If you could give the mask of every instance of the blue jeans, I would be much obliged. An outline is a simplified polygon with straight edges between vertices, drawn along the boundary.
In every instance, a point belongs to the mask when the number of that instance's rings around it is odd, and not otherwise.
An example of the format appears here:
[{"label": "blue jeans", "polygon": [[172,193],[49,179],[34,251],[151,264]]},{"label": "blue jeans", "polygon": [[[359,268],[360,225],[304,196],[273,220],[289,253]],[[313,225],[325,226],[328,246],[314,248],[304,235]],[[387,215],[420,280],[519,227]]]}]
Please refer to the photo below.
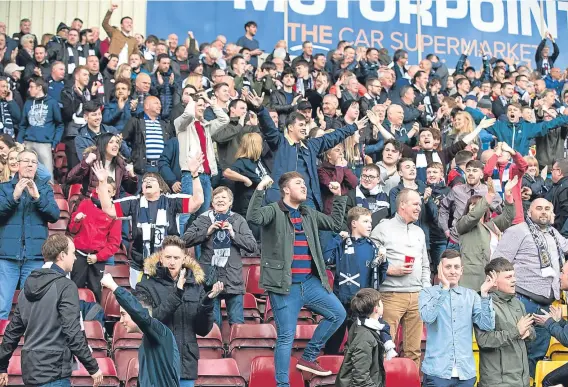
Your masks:
[{"label": "blue jeans", "polygon": [[180,387],[194,387],[195,381],[196,380],[181,379],[180,382]]},{"label": "blue jeans", "polygon": [[423,383],[424,387],[473,387],[476,382],[476,377],[472,378],[468,380],[461,380],[458,378],[444,379],[424,374]]},{"label": "blue jeans", "polygon": [[[534,378],[536,366],[537,362],[543,359],[547,352],[550,342],[551,336],[548,330],[545,327],[534,324],[534,328],[536,333],[536,337],[534,341],[527,341],[527,352],[529,364],[529,372],[531,377]],[[542,305],[537,303],[525,296],[518,294],[515,296],[522,302],[525,307],[526,313],[542,314],[541,309],[543,309],[548,312],[550,307],[547,305]]]},{"label": "blue jeans", "polygon": [[311,276],[305,282],[298,284],[292,284],[289,294],[285,295],[269,292],[270,303],[273,309],[277,332],[277,341],[274,355],[277,387],[289,387],[289,369],[291,352],[296,329],[298,315],[302,307],[306,307],[316,313],[321,315],[325,318],[319,324],[305,350],[302,357],[307,361],[314,361],[322,348],[335,331],[340,327],[346,317],[346,312],[341,303],[335,295],[326,291],[317,277]]},{"label": "blue jeans", "polygon": [[[196,213],[196,215],[199,215],[210,209],[212,197],[212,191],[211,176],[206,174],[199,174],[199,178],[203,191],[204,198],[204,202],[201,206]],[[182,173],[182,193],[193,193],[193,180],[188,172],[184,172],[186,173]],[[189,176],[187,177],[184,180],[185,175]]]},{"label": "blue jeans", "polygon": [[446,249],[447,243],[446,239],[440,240],[436,240],[430,239],[430,251],[429,249],[430,257],[430,262],[432,267],[433,265],[434,270],[437,270],[438,265],[440,261],[441,256]]},{"label": "blue jeans", "polygon": [[459,252],[460,252],[460,248],[459,243],[454,243],[451,241],[449,241],[446,249],[450,249],[455,250]]},{"label": "blue jeans", "polygon": [[[192,177],[189,172],[183,172],[181,180],[181,193],[191,195],[193,194],[193,186]],[[190,218],[191,214],[179,214],[179,222],[178,227],[180,236],[182,236],[186,228],[186,224]]]},{"label": "blue jeans", "polygon": [[32,270],[41,268],[43,264],[43,260],[18,260],[0,259],[0,319],[8,319],[11,309],[13,296],[18,285],[18,283],[21,289]]},{"label": "blue jeans", "polygon": [[65,379],[60,379],[56,381],[54,381],[37,387],[71,387],[71,385],[70,378],[63,378]]},{"label": "blue jeans", "polygon": [[213,315],[218,326],[221,327],[222,321],[222,317],[220,305],[221,301],[221,298],[225,299],[227,309],[228,319],[230,325],[237,324],[244,324],[243,301],[243,294],[222,294],[214,299],[214,304]]}]

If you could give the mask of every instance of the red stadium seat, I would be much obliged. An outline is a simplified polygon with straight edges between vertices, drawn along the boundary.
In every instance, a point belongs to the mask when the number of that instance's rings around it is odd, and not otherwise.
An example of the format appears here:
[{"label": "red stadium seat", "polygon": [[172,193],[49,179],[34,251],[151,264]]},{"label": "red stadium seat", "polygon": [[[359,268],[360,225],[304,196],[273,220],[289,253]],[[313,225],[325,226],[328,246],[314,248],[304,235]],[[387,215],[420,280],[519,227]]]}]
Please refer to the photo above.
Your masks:
[{"label": "red stadium seat", "polygon": [[73,211],[77,210],[76,209],[77,203],[80,199],[82,195],[81,190],[83,185],[79,184],[72,184],[69,189],[68,200],[69,208]]},{"label": "red stadium seat", "polygon": [[[315,323],[312,312],[305,308],[302,308],[299,313],[297,320],[297,325],[311,325]],[[274,319],[274,315],[271,306],[269,297],[267,298],[265,310],[264,323],[271,323]]]},{"label": "red stadium seat", "polygon": [[244,315],[245,323],[260,324],[261,322],[261,316],[257,301],[255,297],[251,293],[246,293],[243,297],[243,311]]},{"label": "red stadium seat", "polygon": [[48,231],[49,235],[58,234],[60,234],[65,235],[67,228],[69,220],[69,218],[60,218],[57,222],[53,223],[48,223]]},{"label": "red stadium seat", "polygon": [[133,359],[137,362],[135,363],[138,364],[138,349],[120,349],[120,348],[113,352],[113,358],[115,362],[118,377],[121,382],[126,382],[128,378],[128,371],[130,363]]},{"label": "red stadium seat", "polygon": [[[113,386],[120,387],[120,381],[119,381],[114,363],[111,358],[96,358],[99,368],[103,374],[103,381],[102,386]],[[71,378],[71,382],[72,386],[93,386],[93,381],[87,370],[86,370],[82,364],[80,364],[79,370],[73,371]]]},{"label": "red stadium seat", "polygon": [[116,264],[128,264],[128,253],[122,244],[121,245],[119,251],[114,254],[115,265]]},{"label": "red stadium seat", "polygon": [[96,302],[96,299],[94,294],[90,289],[84,288],[78,288],[79,295],[79,299],[89,303],[94,302]]},{"label": "red stadium seat", "polygon": [[293,344],[292,352],[292,356],[299,358],[301,357],[308,343],[311,339],[318,325],[296,325],[296,331]]},{"label": "red stadium seat", "polygon": [[129,266],[123,265],[105,265],[105,273],[110,273],[118,285],[123,287],[130,288],[130,282],[129,277],[130,275],[129,270]]},{"label": "red stadium seat", "polygon": [[[402,325],[399,325],[398,328],[397,332],[395,345],[399,354],[400,357],[403,357],[403,334]],[[427,327],[424,323],[421,341],[421,346],[422,356],[424,356],[426,348]]]},{"label": "red stadium seat", "polygon": [[[116,320],[120,319],[120,307],[113,293],[108,290],[107,288],[103,288],[102,295],[102,301],[101,305],[104,311],[105,317]],[[116,324],[115,326],[121,324]]]},{"label": "red stadium seat", "polygon": [[231,358],[227,358],[225,359],[207,359],[199,360],[198,365],[198,378],[195,383],[195,387],[208,386],[224,386],[245,387],[246,383],[242,376],[241,376],[235,360]]},{"label": "red stadium seat", "polygon": [[260,266],[251,266],[248,273],[247,282],[246,293],[252,293],[256,297],[265,296],[265,290],[260,287]]},{"label": "red stadium seat", "polygon": [[125,328],[121,323],[116,323],[114,326],[112,344],[112,350],[114,351],[117,349],[137,349],[140,347],[142,340],[142,333],[128,333]]},{"label": "red stadium seat", "polygon": [[386,375],[386,380],[385,387],[419,387],[421,386],[419,370],[414,362],[407,358],[398,357],[384,362],[384,364]]},{"label": "red stadium seat", "polygon": [[93,357],[103,358],[107,357],[108,353],[108,349],[107,342],[104,335],[103,329],[99,321],[84,321],[83,323],[86,337],[89,345],[93,351]]},{"label": "red stadium seat", "polygon": [[20,356],[12,356],[9,362],[8,369],[8,386],[25,386],[22,377],[21,361]]},{"label": "red stadium seat", "polygon": [[60,211],[60,219],[65,218],[69,219],[70,217],[69,209],[69,205],[67,201],[63,198],[55,198],[57,204]]},{"label": "red stadium seat", "polygon": [[204,337],[197,335],[197,340],[199,348],[200,359],[219,359],[223,358],[224,353],[223,342],[220,329],[216,324],[213,324],[213,327],[209,333]]},{"label": "red stadium seat", "polygon": [[64,194],[60,184],[53,184],[52,188],[53,190],[55,200],[56,199],[61,199],[65,200]]},{"label": "red stadium seat", "polygon": [[247,266],[243,265],[242,268],[242,277],[245,289],[246,289],[248,278],[248,271],[249,273],[250,266]]},{"label": "red stadium seat", "polygon": [[253,358],[260,356],[273,356],[277,337],[276,330],[272,324],[236,324],[232,326],[230,338],[229,351],[230,356],[236,361],[241,374],[248,383],[250,373],[250,365]]},{"label": "red stadium seat", "polygon": [[344,358],[343,356],[324,355],[318,357],[318,361],[321,367],[326,370],[330,370],[332,373],[332,375],[323,377],[314,375],[309,373],[305,373],[303,374],[309,378],[309,387],[328,387],[335,386],[335,381],[338,373],[343,362]]},{"label": "red stadium seat", "polygon": [[[275,376],[274,357],[256,357],[253,361],[251,365],[250,379],[248,387],[276,387]],[[296,367],[297,359],[291,357],[289,372],[289,381],[290,387],[304,387],[304,380],[302,374]]]},{"label": "red stadium seat", "polygon": [[138,358],[136,357],[129,360],[126,376],[125,387],[137,387],[138,381],[139,367]]}]

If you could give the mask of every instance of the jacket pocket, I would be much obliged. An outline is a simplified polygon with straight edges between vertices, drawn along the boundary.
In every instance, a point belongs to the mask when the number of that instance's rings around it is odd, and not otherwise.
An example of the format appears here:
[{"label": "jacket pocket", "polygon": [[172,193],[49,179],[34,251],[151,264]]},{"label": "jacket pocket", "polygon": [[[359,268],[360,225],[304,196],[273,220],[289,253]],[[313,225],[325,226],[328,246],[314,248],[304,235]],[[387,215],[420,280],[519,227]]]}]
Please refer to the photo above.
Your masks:
[{"label": "jacket pocket", "polygon": [[261,273],[261,281],[262,285],[269,286],[278,287],[282,287],[283,268],[283,264],[281,261],[271,260],[266,260],[262,262]]},{"label": "jacket pocket", "polygon": [[72,372],[71,363],[72,357],[68,348],[62,351],[38,350],[22,350],[21,367],[25,384],[44,384],[54,380],[70,377]]}]

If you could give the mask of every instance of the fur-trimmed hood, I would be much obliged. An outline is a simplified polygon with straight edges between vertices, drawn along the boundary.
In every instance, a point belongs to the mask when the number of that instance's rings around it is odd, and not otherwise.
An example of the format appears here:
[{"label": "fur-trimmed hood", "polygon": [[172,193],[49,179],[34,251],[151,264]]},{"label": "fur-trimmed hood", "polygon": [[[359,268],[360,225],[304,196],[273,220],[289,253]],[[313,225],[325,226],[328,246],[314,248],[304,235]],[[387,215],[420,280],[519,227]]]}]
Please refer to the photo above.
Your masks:
[{"label": "fur-trimmed hood", "polygon": [[[188,273],[187,277],[189,277],[189,270],[192,273],[196,284],[201,285],[205,284],[205,274],[199,263],[195,260],[186,255],[186,259],[182,267],[187,269]],[[144,273],[151,277],[158,277],[158,265],[160,262],[160,258],[161,252],[158,252],[151,255],[145,260],[144,265]]]}]

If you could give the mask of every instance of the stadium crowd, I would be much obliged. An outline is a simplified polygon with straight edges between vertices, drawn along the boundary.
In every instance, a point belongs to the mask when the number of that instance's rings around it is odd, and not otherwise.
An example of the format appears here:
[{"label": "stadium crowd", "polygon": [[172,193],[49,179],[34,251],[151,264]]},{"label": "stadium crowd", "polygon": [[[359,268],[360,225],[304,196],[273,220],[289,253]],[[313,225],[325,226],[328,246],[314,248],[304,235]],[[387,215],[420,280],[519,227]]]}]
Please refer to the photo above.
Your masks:
[{"label": "stadium crowd", "polygon": [[[267,53],[255,37],[270,26],[247,22],[242,37],[218,35],[212,42],[198,42],[199,36],[145,36],[133,33],[134,19],[113,19],[113,4],[100,24],[109,37],[101,41],[98,26],[86,28],[79,18],[60,24],[54,34],[35,35],[31,20],[23,19],[11,38],[0,21],[0,317],[8,321],[0,347],[0,386],[9,384],[11,357],[21,345],[21,375],[26,386],[70,386],[74,369],[84,367],[97,386],[104,376],[84,334],[83,321],[117,322],[106,314],[109,298],[120,305],[120,323],[130,333],[143,333],[139,354],[139,386],[193,386],[199,377],[200,338],[219,328],[250,323],[246,300],[251,298],[264,314],[255,322],[272,322],[277,332],[272,373],[278,387],[294,386],[290,375],[300,369],[306,378],[332,376],[336,387],[388,386],[389,363],[406,357],[424,386],[568,386],[568,362],[555,360],[568,352],[568,328],[564,291],[568,289],[568,157],[568,73],[555,66],[560,50],[548,32],[537,48],[534,64],[516,63],[481,52],[478,58],[467,47],[455,65],[431,53],[418,63],[409,63],[407,51],[352,46],[344,40],[328,53],[314,53],[312,42],[304,41],[301,54],[293,58],[282,39]],[[294,357],[298,327],[309,319],[315,326],[301,356]],[[333,372],[318,360],[321,354],[342,356],[342,365]],[[94,300],[80,300],[78,288],[92,291]]]}]

